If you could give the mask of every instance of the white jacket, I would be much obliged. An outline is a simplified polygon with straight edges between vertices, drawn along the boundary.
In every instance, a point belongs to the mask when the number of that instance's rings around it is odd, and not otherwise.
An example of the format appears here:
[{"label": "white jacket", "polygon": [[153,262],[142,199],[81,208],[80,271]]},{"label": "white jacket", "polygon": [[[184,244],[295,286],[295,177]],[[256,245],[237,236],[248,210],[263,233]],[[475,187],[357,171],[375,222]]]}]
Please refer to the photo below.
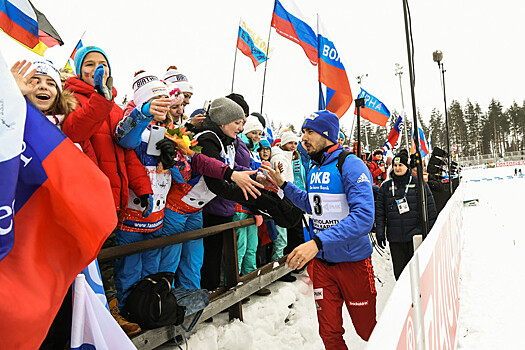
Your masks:
[{"label": "white jacket", "polygon": [[270,161],[272,166],[273,166],[275,162],[281,162],[283,166],[283,173],[281,174],[284,180],[290,182],[294,183],[294,178],[292,162],[293,158],[293,151],[286,151],[282,150],[279,146],[274,146],[271,150],[271,157]]}]

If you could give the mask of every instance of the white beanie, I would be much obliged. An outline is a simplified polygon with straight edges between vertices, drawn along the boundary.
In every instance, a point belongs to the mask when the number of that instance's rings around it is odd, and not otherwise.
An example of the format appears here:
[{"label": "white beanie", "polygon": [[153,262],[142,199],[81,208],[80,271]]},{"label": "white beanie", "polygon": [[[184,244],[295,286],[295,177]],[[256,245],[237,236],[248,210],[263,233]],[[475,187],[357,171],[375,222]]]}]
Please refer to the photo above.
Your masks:
[{"label": "white beanie", "polygon": [[287,131],[283,133],[281,137],[281,143],[280,141],[281,146],[283,146],[290,142],[299,142],[299,138],[292,132],[291,131]]},{"label": "white beanie", "polygon": [[32,69],[36,69],[36,71],[35,75],[46,75],[52,78],[55,82],[57,86],[57,88],[60,92],[62,90],[62,86],[60,77],[60,73],[58,69],[54,67],[53,63],[48,60],[44,60],[46,61],[36,61],[32,63]]},{"label": "white beanie", "polygon": [[252,131],[259,130],[264,132],[264,128],[257,117],[251,115],[246,118],[246,122],[243,129],[243,132],[245,135]]},{"label": "white beanie", "polygon": [[189,83],[188,79],[185,75],[178,71],[176,67],[173,66],[168,69],[164,75],[163,80],[175,84],[183,93],[185,92],[189,92],[193,94],[193,85]]},{"label": "white beanie", "polygon": [[163,95],[169,96],[169,94],[165,83],[161,81],[157,77],[146,72],[143,71],[134,77],[133,84],[134,97],[133,100],[136,106],[140,107],[144,103],[151,99],[151,98]]}]

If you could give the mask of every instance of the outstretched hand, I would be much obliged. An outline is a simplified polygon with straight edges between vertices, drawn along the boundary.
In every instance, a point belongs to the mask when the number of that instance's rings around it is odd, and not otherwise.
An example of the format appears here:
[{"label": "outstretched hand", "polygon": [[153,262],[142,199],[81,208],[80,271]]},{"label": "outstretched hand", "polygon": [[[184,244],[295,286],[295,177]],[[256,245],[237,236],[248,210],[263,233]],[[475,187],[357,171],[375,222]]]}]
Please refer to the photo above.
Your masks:
[{"label": "outstretched hand", "polygon": [[230,179],[237,184],[244,194],[246,200],[249,199],[248,195],[250,195],[255,199],[262,194],[256,187],[263,188],[265,187],[263,185],[253,180],[250,176],[256,173],[258,171],[255,170],[251,171],[234,171]]},{"label": "outstretched hand", "polygon": [[36,87],[37,81],[32,79],[36,72],[36,68],[27,73],[28,69],[31,67],[32,63],[25,60],[21,61],[17,61],[11,68],[11,72],[21,92],[25,96],[33,91]]},{"label": "outstretched hand", "polygon": [[[276,171],[266,164],[262,164],[260,168],[266,171],[272,180],[280,187],[284,184],[285,181],[282,177],[280,172]],[[274,167],[278,167],[278,163],[274,163]]]}]

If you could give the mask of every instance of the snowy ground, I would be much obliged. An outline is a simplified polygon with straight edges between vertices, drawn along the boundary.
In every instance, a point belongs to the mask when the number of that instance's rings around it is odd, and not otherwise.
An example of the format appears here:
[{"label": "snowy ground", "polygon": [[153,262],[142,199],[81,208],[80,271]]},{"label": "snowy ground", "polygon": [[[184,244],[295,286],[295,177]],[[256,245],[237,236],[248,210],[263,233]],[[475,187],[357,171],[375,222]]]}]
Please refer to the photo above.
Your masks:
[{"label": "snowy ground", "polygon": [[[458,349],[525,349],[524,325],[525,303],[521,300],[525,286],[525,271],[522,267],[524,259],[522,252],[525,244],[525,214],[522,201],[525,197],[525,178],[507,178],[514,174],[514,167],[472,170],[463,172],[464,186],[467,186],[465,199],[480,199],[478,206],[465,208],[464,221],[464,232],[460,278],[460,319],[458,334]],[[244,322],[237,321],[229,322],[227,313],[222,313],[214,317],[213,324],[201,323],[188,340],[188,349],[199,350],[320,350],[324,348],[319,336],[311,282],[306,274],[301,274],[295,283],[276,282],[270,286],[272,294],[266,297],[252,295],[249,302],[243,305]],[[388,251],[382,257],[374,250],[373,260],[378,296],[377,310],[378,320],[395,283]],[[343,309],[346,344],[352,349],[365,349],[366,345],[355,333],[347,311]],[[177,348],[172,344],[165,344],[157,349],[167,350]],[[482,178],[494,179],[489,181]]]},{"label": "snowy ground", "polygon": [[[290,283],[278,281],[269,286],[272,294],[266,297],[252,295],[249,302],[243,305],[244,323],[237,320],[230,323],[226,312],[213,317],[213,323],[200,323],[188,341],[188,349],[193,350],[274,350],[317,350],[324,349],[322,341],[318,334],[317,319],[313,296],[312,284],[306,272],[294,276],[298,278],[296,282]],[[378,316],[383,308],[395,283],[388,251],[382,258],[375,250],[372,257],[376,280],[376,287],[378,292],[377,307]],[[366,343],[356,334],[347,311],[343,309],[344,327],[346,331],[344,338],[352,349],[365,349]],[[166,344],[158,348],[163,350],[176,349],[173,344]]]},{"label": "snowy ground", "polygon": [[[525,196],[525,178],[507,178],[514,174],[514,167],[504,167],[491,169],[466,171],[463,179],[480,179],[480,183],[469,181],[466,185],[465,199],[480,199],[478,206],[465,208],[464,215],[464,239],[460,272],[460,317],[458,335],[458,349],[525,349],[524,325],[525,302],[523,302],[525,286],[525,275],[523,250],[525,246],[525,214],[523,203]],[[502,176],[503,180],[495,179]],[[493,179],[489,181],[482,178]]]}]

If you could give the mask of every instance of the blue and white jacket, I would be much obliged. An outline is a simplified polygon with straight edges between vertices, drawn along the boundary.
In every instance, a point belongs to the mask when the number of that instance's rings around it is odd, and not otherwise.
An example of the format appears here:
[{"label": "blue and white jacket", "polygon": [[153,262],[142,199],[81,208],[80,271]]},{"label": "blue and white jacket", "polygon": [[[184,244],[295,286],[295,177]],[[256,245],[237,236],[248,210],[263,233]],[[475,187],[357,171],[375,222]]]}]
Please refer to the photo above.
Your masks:
[{"label": "blue and white jacket", "polygon": [[284,189],[284,193],[294,204],[307,213],[312,214],[313,220],[310,229],[310,237],[317,236],[322,243],[322,249],[317,253],[316,257],[332,263],[360,261],[371,256],[372,252],[372,246],[368,234],[373,226],[374,218],[374,200],[372,188],[372,179],[369,171],[365,164],[354,155],[347,156],[342,168],[342,176],[337,167],[338,158],[343,149],[340,145],[335,145],[323,154],[321,165],[312,160],[312,166],[307,176],[307,190],[303,191],[289,181]]}]

